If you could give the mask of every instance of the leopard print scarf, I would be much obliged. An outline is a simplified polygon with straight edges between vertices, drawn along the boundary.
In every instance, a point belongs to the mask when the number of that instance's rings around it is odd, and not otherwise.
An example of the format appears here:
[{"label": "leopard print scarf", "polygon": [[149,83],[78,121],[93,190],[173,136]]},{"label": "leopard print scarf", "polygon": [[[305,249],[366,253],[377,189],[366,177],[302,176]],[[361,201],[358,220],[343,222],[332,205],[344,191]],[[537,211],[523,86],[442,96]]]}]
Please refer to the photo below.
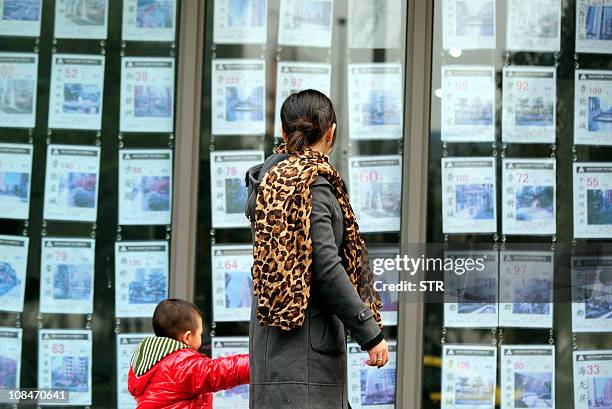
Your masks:
[{"label": "leopard print scarf", "polygon": [[[258,299],[257,318],[261,325],[267,325],[289,330],[303,325],[311,291],[312,242],[310,232],[310,219],[312,208],[312,194],[310,188],[318,174],[324,177],[331,183],[335,195],[340,205],[344,219],[344,242],[341,252],[342,264],[364,303],[369,306],[378,325],[382,328],[380,312],[381,301],[373,286],[373,276],[367,261],[367,251],[362,237],[343,182],[338,172],[322,153],[308,149],[292,155],[267,172],[261,183],[261,189],[256,198],[253,278],[254,292]],[[289,153],[284,143],[275,149],[275,153]]]}]

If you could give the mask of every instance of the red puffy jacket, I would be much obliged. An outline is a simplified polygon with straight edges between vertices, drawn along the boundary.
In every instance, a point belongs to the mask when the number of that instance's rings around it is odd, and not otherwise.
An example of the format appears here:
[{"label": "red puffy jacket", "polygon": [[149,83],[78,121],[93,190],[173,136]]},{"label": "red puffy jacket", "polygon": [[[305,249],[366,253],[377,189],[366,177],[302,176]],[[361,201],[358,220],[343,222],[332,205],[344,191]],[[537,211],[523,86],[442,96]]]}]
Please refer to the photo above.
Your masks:
[{"label": "red puffy jacket", "polygon": [[[248,355],[237,355],[212,359],[192,349],[186,348],[169,353],[156,362],[140,376],[137,377],[131,364],[128,379],[128,390],[138,403],[137,408],[142,409],[167,408],[184,409],[212,409],[212,393],[218,391],[249,383],[249,360]],[[135,367],[138,357],[138,349],[132,362]]]}]

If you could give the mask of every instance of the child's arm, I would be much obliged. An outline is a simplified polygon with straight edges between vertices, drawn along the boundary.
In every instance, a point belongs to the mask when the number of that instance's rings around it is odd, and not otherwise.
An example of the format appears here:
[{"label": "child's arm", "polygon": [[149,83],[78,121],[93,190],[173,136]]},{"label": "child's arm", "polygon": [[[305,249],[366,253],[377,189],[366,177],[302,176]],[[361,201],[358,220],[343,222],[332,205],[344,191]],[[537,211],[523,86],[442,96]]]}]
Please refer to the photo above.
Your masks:
[{"label": "child's arm", "polygon": [[182,379],[182,383],[191,390],[192,393],[209,393],[232,388],[242,384],[248,384],[250,379],[249,370],[249,357],[247,354],[230,356],[211,359],[201,354],[194,354],[193,358],[183,360],[177,369],[177,373],[178,379]]}]

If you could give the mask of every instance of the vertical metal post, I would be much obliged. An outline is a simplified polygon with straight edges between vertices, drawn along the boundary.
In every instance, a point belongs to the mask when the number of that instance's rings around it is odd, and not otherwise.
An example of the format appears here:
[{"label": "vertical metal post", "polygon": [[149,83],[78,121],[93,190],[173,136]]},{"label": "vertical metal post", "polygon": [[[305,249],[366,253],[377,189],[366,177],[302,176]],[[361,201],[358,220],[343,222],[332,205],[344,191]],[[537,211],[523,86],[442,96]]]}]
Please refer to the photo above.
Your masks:
[{"label": "vertical metal post", "polygon": [[[426,243],[428,155],[431,63],[433,25],[433,2],[429,0],[410,0],[407,6],[407,27],[405,71],[405,137],[404,154],[401,241],[401,252],[408,255],[408,244]],[[422,297],[411,295],[411,302],[400,302],[398,330],[397,395],[397,408],[414,409],[421,408],[423,356],[422,355],[424,307]]]},{"label": "vertical metal post", "polygon": [[178,65],[177,74],[176,133],[175,144],[173,205],[169,292],[170,296],[190,300],[194,299],[197,226],[198,190],[200,139],[200,115],[202,91],[203,53],[206,0],[185,0],[181,2]]}]

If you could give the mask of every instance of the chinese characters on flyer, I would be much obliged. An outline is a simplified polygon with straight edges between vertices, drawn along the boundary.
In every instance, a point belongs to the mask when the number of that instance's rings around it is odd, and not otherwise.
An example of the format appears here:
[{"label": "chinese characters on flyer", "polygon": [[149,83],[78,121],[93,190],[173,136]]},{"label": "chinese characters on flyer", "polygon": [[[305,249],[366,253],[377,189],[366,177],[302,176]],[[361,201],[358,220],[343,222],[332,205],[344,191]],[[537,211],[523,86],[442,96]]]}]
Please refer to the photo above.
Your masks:
[{"label": "chinese characters on flyer", "polygon": [[171,42],[175,41],[176,4],[176,0],[150,0],[146,1],[138,0],[123,0],[122,29],[122,40],[127,41]]},{"label": "chinese characters on flyer", "polygon": [[39,313],[54,313],[89,314],[93,313],[94,264],[95,260],[95,240],[78,238],[52,238],[44,237],[42,240],[41,253],[40,304]]},{"label": "chinese characters on flyer", "polygon": [[349,193],[352,205],[362,232],[373,232],[400,231],[400,213],[402,181],[402,158],[398,155],[380,156],[362,156],[349,158]]},{"label": "chinese characters on flyer", "polygon": [[496,42],[495,9],[495,0],[442,0],[443,26],[443,47],[446,50],[459,49],[495,49]]},{"label": "chinese characters on flyer", "polygon": [[[244,384],[233,388],[218,392],[213,395],[213,403],[215,409],[248,409],[249,405],[249,384]],[[211,350],[213,359],[228,356],[240,354],[248,354],[249,348],[249,344],[248,337],[213,337],[211,342],[212,346]]]},{"label": "chinese characters on flyer", "polygon": [[609,393],[612,382],[612,350],[592,350],[588,351],[579,350],[573,352],[574,405],[574,409],[595,409],[604,405],[609,401]]},{"label": "chinese characters on flyer", "polygon": [[268,0],[218,0],[214,2],[214,20],[213,43],[218,44],[265,44],[267,40],[267,30]]},{"label": "chinese characters on flyer", "polygon": [[172,150],[168,149],[151,150],[139,149],[124,149],[119,151],[119,225],[169,225],[171,221],[172,174]]},{"label": "chinese characters on flyer", "polygon": [[443,233],[493,233],[497,231],[496,214],[496,192],[495,157],[476,157],[462,158],[442,158],[442,195]]},{"label": "chinese characters on flyer", "polygon": [[294,93],[307,89],[314,89],[327,95],[331,95],[331,65],[327,64],[284,62],[279,62],[278,65],[275,119],[275,125],[274,130],[276,138],[281,136],[281,130],[280,113],[282,105],[288,96]]},{"label": "chinese characters on flyer", "polygon": [[92,387],[92,330],[85,330],[40,329],[39,333],[38,348],[38,387],[64,389],[69,392],[70,405],[77,405],[86,406],[91,405]]},{"label": "chinese characters on flyer", "polygon": [[52,128],[96,130],[101,130],[102,107],[104,82],[104,70],[105,60],[104,56],[87,55],[55,54],[53,58],[50,93],[48,127]]},{"label": "chinese characters on flyer", "polygon": [[556,159],[502,159],[502,178],[503,182],[502,197],[503,210],[502,227],[503,234],[510,235],[556,235]]},{"label": "chinese characters on flyer", "polygon": [[23,312],[26,280],[29,238],[21,236],[12,236],[0,235],[0,285],[2,289],[0,293],[0,311],[13,312]]},{"label": "chinese characters on flyer", "polygon": [[244,176],[249,168],[264,161],[264,152],[255,150],[249,151],[237,150],[235,151],[213,151],[210,156],[211,172],[212,223],[213,228],[248,227],[249,222],[244,215],[248,192],[245,182]]},{"label": "chinese characters on flyer", "polygon": [[211,90],[212,100],[212,135],[265,135],[265,98],[264,94],[265,84],[265,60],[238,60],[218,59],[212,61],[212,86]]},{"label": "chinese characters on flyer", "polygon": [[493,142],[495,138],[495,71],[493,67],[485,66],[455,66],[442,66],[442,101],[441,124],[441,135],[442,141],[451,142]]},{"label": "chinese characters on flyer", "polygon": [[500,253],[499,327],[542,328],[553,328],[553,288],[554,256],[552,252],[504,251]]},{"label": "chinese characters on flyer", "polygon": [[612,238],[612,212],[610,208],[612,201],[612,163],[578,162],[574,164],[573,181],[573,204],[574,238]]},{"label": "chinese characters on flyer", "polygon": [[555,143],[556,131],[556,69],[552,67],[530,67],[504,66],[503,73],[502,141],[512,143]]},{"label": "chinese characters on flyer", "polygon": [[248,245],[212,245],[212,275],[213,297],[213,321],[221,322],[249,321],[252,299],[252,291],[253,285],[251,275],[251,268],[253,261],[253,246]]},{"label": "chinese characters on flyer", "polygon": [[38,54],[32,53],[3,53],[0,53],[0,127],[23,128],[33,128],[35,125],[36,114],[38,59]]},{"label": "chinese characters on flyer", "polygon": [[318,47],[331,48],[332,36],[333,18],[334,4],[333,0],[280,0],[280,14],[278,34],[278,45],[295,46]]},{"label": "chinese characters on flyer", "polygon": [[0,143],[0,217],[8,219],[18,219],[25,220],[29,219],[32,166],[32,162],[33,146],[28,144],[8,144]]},{"label": "chinese characters on flyer", "polygon": [[500,376],[501,380],[502,402],[501,409],[530,408],[554,408],[555,398],[555,347],[551,345],[501,345],[501,365]]},{"label": "chinese characters on flyer", "polygon": [[495,396],[497,368],[497,346],[477,346],[444,344],[442,350],[442,409],[460,409],[464,408],[479,409],[489,409],[495,407]]},{"label": "chinese characters on flyer", "polygon": [[120,126],[120,132],[151,132],[168,133],[173,131],[174,107],[174,66],[175,62],[174,58],[154,57],[124,57],[122,60],[121,81]]},{"label": "chinese characters on flyer", "polygon": [[169,254],[167,241],[146,241],[140,242],[127,241],[115,243],[115,314],[116,318],[140,317],[151,317],[157,304],[167,298],[168,290]]},{"label": "chinese characters on flyer", "polygon": [[57,0],[55,5],[54,38],[89,39],[107,39],[108,11],[108,0]]},{"label": "chinese characters on flyer", "polygon": [[94,146],[59,145],[48,145],[47,154],[47,163],[44,200],[44,219],[51,220],[56,220],[90,222],[95,222],[97,217],[97,211],[100,159],[100,147]]},{"label": "chinese characters on flyer", "polygon": [[396,373],[397,345],[395,341],[388,341],[389,349],[389,361],[383,368],[369,367],[365,362],[367,356],[356,343],[352,342],[347,345],[348,356],[347,360],[348,376],[348,398],[352,409],[363,409],[367,408],[386,409],[395,409],[396,389]]},{"label": "chinese characters on flyer", "polygon": [[375,63],[373,64],[349,64],[348,68],[349,116],[349,138],[359,140],[384,139],[401,139],[403,130],[403,114],[402,69],[401,64],[384,63]]},{"label": "chinese characters on flyer", "polygon": [[[575,79],[574,122],[574,143],[577,145],[612,145],[612,71],[582,70],[576,70]],[[612,25],[612,16],[610,21]]]},{"label": "chinese characters on flyer", "polygon": [[457,260],[464,259],[481,259],[482,266],[460,274],[455,270],[445,271],[444,314],[444,326],[456,328],[496,328],[498,324],[498,253],[494,251],[472,252],[447,251],[444,258]]}]

